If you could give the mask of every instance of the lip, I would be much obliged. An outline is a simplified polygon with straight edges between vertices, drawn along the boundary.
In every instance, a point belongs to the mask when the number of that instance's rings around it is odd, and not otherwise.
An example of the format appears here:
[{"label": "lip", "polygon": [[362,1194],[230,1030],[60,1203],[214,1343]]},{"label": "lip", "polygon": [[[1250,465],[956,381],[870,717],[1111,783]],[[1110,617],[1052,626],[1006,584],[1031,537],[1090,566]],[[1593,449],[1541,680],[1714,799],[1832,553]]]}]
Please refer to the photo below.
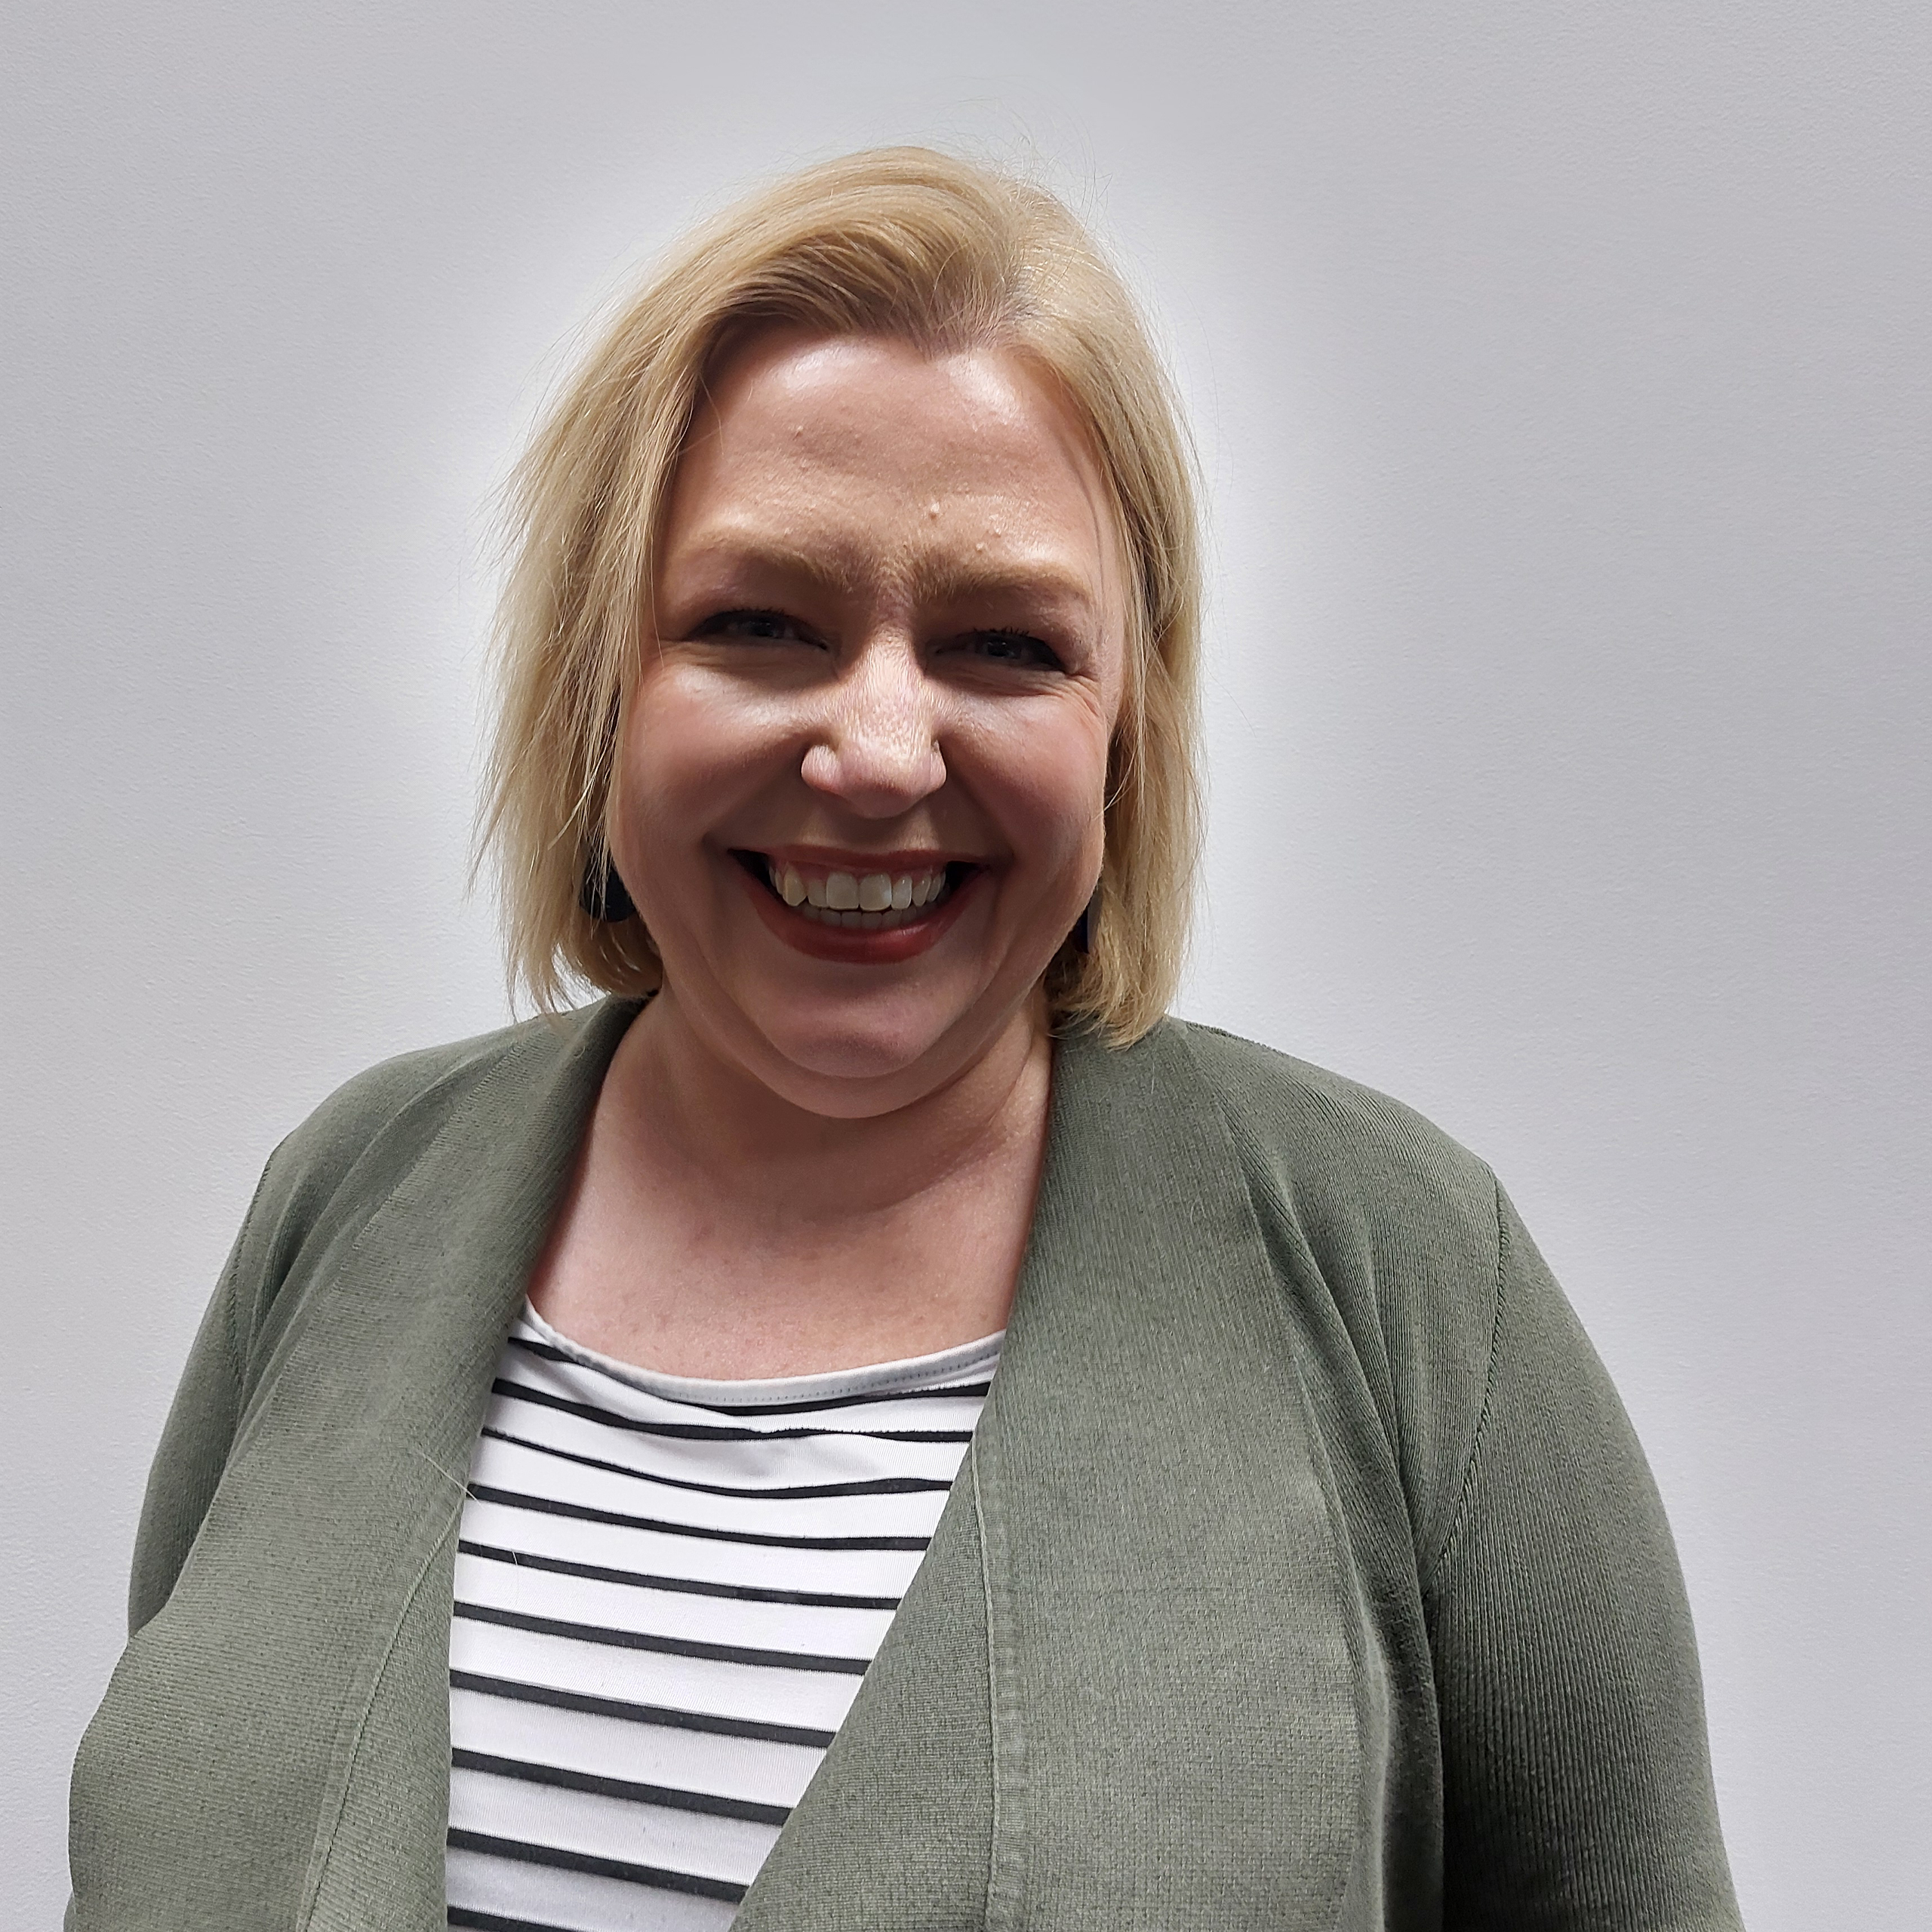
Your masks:
[{"label": "lip", "polygon": [[[986,870],[983,863],[957,859],[949,863],[974,864],[974,869],[952,888],[934,912],[912,923],[888,929],[868,931],[830,927],[801,918],[773,894],[768,886],[734,859],[733,867],[756,913],[777,939],[801,955],[832,962],[872,966],[895,965],[928,951],[955,922],[963,905],[974,897]],[[862,872],[935,869],[948,860],[929,848],[921,852],[857,854],[820,847],[755,848],[759,855],[789,863]]]}]

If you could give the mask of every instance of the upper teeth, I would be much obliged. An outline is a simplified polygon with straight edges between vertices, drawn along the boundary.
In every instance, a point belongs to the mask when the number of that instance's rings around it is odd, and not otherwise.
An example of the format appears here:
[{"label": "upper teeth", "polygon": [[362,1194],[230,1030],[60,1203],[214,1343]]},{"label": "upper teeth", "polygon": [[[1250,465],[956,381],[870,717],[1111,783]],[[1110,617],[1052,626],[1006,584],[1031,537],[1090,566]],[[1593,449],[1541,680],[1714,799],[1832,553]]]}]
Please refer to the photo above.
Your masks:
[{"label": "upper teeth", "polygon": [[939,898],[946,885],[946,872],[943,866],[918,873],[892,875],[881,871],[860,875],[837,870],[808,878],[789,862],[766,861],[771,887],[788,906],[804,910],[809,917],[815,912],[832,915],[826,922],[866,928],[901,922],[892,915],[923,906]]}]

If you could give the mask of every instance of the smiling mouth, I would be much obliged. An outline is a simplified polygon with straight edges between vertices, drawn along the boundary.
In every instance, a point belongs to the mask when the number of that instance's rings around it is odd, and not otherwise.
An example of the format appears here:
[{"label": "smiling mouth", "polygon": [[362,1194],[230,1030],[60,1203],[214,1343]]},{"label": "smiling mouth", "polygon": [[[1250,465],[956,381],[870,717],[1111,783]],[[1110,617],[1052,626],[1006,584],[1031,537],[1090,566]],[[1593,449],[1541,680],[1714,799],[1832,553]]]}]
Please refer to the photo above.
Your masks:
[{"label": "smiling mouth", "polygon": [[745,870],[785,907],[811,923],[854,931],[885,931],[915,924],[932,915],[979,867],[968,862],[949,862],[912,871],[858,872],[776,860],[756,851],[734,851],[732,855]]}]

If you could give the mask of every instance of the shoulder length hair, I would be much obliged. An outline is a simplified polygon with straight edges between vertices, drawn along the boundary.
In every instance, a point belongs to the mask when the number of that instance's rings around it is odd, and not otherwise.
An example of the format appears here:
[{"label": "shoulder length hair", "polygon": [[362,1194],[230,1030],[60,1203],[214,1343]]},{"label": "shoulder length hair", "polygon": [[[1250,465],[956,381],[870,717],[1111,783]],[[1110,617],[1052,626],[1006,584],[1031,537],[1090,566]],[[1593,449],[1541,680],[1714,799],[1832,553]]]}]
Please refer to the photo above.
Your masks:
[{"label": "shoulder length hair", "polygon": [[618,724],[638,669],[666,502],[709,366],[728,341],[767,325],[901,339],[934,353],[994,346],[1018,355],[1057,386],[1084,425],[1111,494],[1130,581],[1127,679],[1109,758],[1103,872],[1088,952],[1064,946],[1048,970],[1047,990],[1056,1024],[1092,1027],[1116,1045],[1132,1041],[1158,1020],[1174,995],[1191,911],[1199,817],[1196,754],[1201,568],[1192,456],[1173,391],[1125,285],[1066,208],[1038,186],[929,149],[900,148],[859,152],[788,176],[694,231],[621,307],[565,387],[513,477],[511,559],[494,645],[498,706],[479,829],[500,876],[511,980],[545,1008],[565,1003],[574,981],[617,993],[643,994],[660,983],[660,965],[640,919],[594,920],[581,905],[585,881],[605,866]]}]

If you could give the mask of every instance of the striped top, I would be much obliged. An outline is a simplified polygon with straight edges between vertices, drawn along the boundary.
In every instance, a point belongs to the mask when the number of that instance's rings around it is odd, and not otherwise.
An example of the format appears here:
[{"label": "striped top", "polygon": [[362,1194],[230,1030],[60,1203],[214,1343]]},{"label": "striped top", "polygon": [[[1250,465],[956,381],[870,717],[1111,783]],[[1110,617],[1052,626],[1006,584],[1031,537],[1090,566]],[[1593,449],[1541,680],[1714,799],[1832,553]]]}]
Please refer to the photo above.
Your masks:
[{"label": "striped top", "polygon": [[449,1924],[495,1932],[608,1932],[726,1927],[844,1716],[932,1535],[989,1386],[1001,1337],[906,1361],[768,1381],[710,1381],[655,1375],[571,1343],[527,1306],[509,1337],[474,1458],[461,1524],[450,1645],[452,1762],[446,1877]]}]

